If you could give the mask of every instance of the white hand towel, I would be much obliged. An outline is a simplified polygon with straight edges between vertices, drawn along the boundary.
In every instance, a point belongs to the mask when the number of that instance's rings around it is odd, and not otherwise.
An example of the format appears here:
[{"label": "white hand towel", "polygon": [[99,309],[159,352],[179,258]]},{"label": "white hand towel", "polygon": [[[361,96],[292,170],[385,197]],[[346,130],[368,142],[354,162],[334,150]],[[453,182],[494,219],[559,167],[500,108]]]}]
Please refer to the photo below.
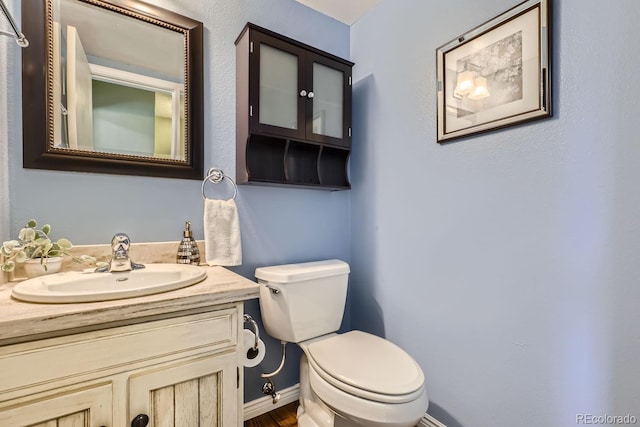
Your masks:
[{"label": "white hand towel", "polygon": [[236,205],[234,200],[221,200],[205,199],[204,216],[205,256],[207,264],[211,266],[237,266],[242,264],[242,257],[241,240],[239,218]]}]

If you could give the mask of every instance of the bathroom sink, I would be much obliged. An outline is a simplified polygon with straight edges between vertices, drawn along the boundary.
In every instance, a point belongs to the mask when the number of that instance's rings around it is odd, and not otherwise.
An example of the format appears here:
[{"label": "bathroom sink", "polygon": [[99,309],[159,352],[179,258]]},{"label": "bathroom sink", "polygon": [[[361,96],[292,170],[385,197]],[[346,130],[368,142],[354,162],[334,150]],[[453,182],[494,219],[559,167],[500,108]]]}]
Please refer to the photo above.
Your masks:
[{"label": "bathroom sink", "polygon": [[29,279],[18,284],[13,289],[12,294],[14,298],[29,302],[52,303],[72,303],[102,301],[129,298],[159,293],[186,287],[202,281],[207,277],[206,270],[198,266],[179,264],[147,264],[145,268],[132,271],[108,273],[97,273],[92,271],[58,273]]}]

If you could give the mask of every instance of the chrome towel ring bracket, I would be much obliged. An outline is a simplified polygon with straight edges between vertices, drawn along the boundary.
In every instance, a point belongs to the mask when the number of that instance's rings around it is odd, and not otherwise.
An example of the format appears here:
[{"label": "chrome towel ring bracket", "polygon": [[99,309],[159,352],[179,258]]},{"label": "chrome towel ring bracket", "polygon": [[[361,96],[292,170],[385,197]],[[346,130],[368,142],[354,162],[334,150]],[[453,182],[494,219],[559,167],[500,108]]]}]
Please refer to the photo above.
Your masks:
[{"label": "chrome towel ring bracket", "polygon": [[205,186],[207,182],[218,184],[222,182],[225,178],[232,184],[233,188],[233,194],[232,199],[235,200],[237,195],[237,186],[234,180],[228,176],[226,176],[222,170],[218,168],[210,168],[207,174],[202,183],[201,190],[203,199],[207,199],[205,192]]}]

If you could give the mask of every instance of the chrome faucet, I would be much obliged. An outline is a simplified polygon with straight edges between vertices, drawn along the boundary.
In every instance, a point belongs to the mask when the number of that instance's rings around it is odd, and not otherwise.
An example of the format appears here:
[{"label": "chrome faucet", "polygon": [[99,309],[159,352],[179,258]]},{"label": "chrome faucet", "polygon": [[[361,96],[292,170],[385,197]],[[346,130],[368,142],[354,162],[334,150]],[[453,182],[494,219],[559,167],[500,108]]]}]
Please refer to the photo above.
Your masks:
[{"label": "chrome faucet", "polygon": [[117,272],[130,271],[145,268],[144,265],[132,262],[129,256],[130,240],[127,234],[121,233],[117,233],[112,239],[111,243],[112,251],[112,258],[108,266],[97,268],[95,272]]}]

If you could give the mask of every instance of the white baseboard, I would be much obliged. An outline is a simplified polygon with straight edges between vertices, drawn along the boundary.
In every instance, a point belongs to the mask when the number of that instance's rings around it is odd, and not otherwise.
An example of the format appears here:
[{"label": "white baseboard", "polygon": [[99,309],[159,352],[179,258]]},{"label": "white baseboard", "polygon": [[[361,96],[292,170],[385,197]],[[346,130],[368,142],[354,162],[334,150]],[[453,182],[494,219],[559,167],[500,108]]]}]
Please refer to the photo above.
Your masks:
[{"label": "white baseboard", "polygon": [[[276,404],[273,404],[271,396],[266,396],[244,403],[243,418],[244,421],[254,418],[298,400],[299,396],[299,383],[278,392],[282,395]],[[417,426],[418,427],[447,427],[426,413]]]},{"label": "white baseboard", "polygon": [[245,421],[261,415],[298,400],[299,396],[299,384],[295,384],[295,385],[279,391],[281,396],[279,400],[276,404],[273,404],[271,396],[266,396],[244,403],[243,420]]},{"label": "white baseboard", "polygon": [[427,414],[425,414],[423,418],[420,422],[417,427],[446,427],[446,426],[434,418]]}]

